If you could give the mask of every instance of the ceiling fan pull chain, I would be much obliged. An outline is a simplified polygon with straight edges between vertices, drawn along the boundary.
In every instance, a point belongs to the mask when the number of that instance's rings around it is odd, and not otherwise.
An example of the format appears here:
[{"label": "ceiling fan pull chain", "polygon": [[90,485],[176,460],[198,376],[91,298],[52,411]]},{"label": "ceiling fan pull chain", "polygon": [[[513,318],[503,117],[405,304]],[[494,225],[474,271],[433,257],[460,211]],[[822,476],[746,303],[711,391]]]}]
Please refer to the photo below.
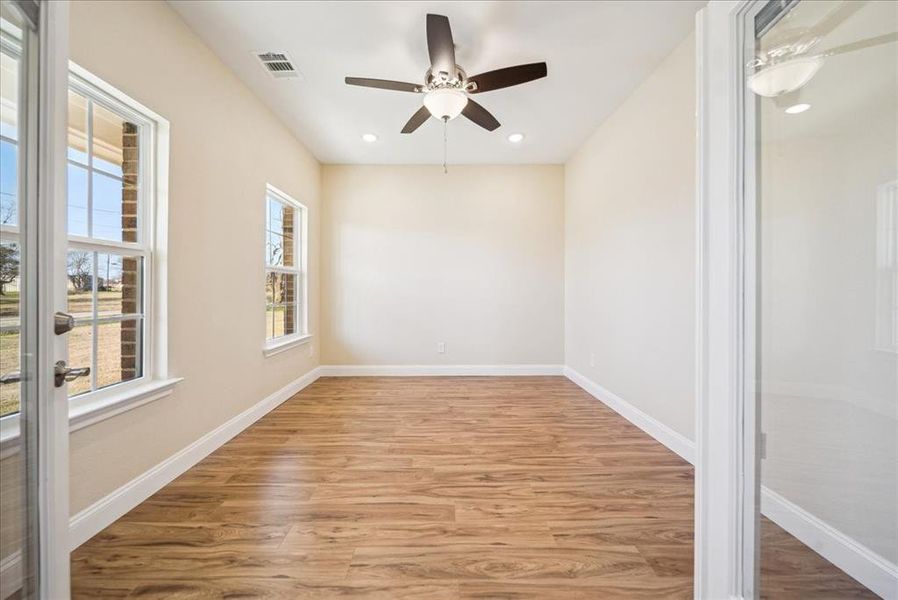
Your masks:
[{"label": "ceiling fan pull chain", "polygon": [[444,174],[448,174],[447,161],[447,132],[448,118],[443,118],[444,128],[444,161],[443,159]]}]

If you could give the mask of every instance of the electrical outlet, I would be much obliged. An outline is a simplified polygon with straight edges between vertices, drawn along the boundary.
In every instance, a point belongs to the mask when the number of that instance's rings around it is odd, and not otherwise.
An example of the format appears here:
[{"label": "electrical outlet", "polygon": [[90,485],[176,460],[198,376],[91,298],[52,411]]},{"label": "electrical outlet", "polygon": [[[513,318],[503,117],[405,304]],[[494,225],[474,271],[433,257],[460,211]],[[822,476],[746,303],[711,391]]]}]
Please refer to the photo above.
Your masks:
[{"label": "electrical outlet", "polygon": [[591,367],[595,367],[596,363],[596,359],[595,354],[591,353],[589,359],[589,366]]},{"label": "electrical outlet", "polygon": [[441,354],[445,353],[446,351],[446,346],[445,342],[438,342],[437,345],[437,352]]},{"label": "electrical outlet", "polygon": [[310,345],[309,343],[307,351],[309,357],[312,357],[314,354],[314,347],[311,343]]}]

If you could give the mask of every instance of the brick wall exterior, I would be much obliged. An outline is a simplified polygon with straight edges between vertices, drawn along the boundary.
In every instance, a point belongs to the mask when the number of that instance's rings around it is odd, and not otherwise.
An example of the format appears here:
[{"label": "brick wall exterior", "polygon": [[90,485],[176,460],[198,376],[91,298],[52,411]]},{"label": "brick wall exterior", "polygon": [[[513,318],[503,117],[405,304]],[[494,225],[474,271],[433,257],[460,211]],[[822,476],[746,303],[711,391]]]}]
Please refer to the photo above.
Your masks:
[{"label": "brick wall exterior", "polygon": [[[288,335],[296,332],[296,277],[292,275],[287,275],[283,277],[284,287],[284,297],[281,301],[288,304],[284,312],[284,334]],[[294,227],[296,212],[292,206],[284,205],[283,216],[283,237],[285,266],[295,266],[295,250]]]},{"label": "brick wall exterior", "polygon": [[[123,123],[122,140],[123,156],[122,165],[122,242],[137,242],[139,150],[138,127],[132,123]],[[141,362],[139,358],[140,347],[139,334],[140,322],[132,320],[121,322],[121,380],[125,381],[140,376]],[[140,258],[124,257],[122,268],[122,314],[132,314],[141,312],[140,301]]]}]

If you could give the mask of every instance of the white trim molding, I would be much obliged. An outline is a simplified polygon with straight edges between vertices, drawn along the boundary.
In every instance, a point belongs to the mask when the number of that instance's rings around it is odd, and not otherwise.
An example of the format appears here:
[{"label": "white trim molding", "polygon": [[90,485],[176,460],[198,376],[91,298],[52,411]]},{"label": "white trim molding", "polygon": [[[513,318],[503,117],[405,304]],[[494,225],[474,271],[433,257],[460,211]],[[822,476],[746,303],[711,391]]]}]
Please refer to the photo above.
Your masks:
[{"label": "white trim molding", "polygon": [[697,98],[696,325],[696,377],[695,599],[755,598],[757,569],[755,535],[756,454],[753,437],[745,432],[754,430],[753,396],[747,390],[753,383],[753,330],[750,323],[754,297],[752,247],[746,248],[746,235],[751,233],[751,217],[746,212],[746,181],[753,183],[753,177],[745,178],[746,157],[744,150],[745,119],[743,65],[746,23],[753,22],[753,13],[766,3],[759,0],[721,0],[710,3],[698,13],[696,21]]},{"label": "white trim molding", "polygon": [[695,453],[695,446],[692,441],[597,383],[587,378],[575,370],[566,366],[564,370],[564,375],[573,382],[607,406],[688,462],[694,465]]},{"label": "white trim molding", "polygon": [[564,366],[559,364],[508,364],[504,365],[321,365],[320,370],[320,376],[339,377],[378,376],[401,377],[424,376],[560,376],[564,374]]},{"label": "white trim molding", "polygon": [[70,522],[70,550],[75,549],[207,456],[288,399],[318,379],[319,367],[308,372],[203,436],[170,457],[73,516]]},{"label": "white trim molding", "polygon": [[276,338],[267,342],[263,348],[263,356],[270,357],[281,353],[296,347],[304,345],[312,341],[313,334],[295,334],[290,336],[280,338]]},{"label": "white trim molding", "polygon": [[898,598],[898,567],[889,561],[770,489],[762,486],[761,499],[761,510],[765,516],[799,540],[869,589],[883,598],[890,599]]}]

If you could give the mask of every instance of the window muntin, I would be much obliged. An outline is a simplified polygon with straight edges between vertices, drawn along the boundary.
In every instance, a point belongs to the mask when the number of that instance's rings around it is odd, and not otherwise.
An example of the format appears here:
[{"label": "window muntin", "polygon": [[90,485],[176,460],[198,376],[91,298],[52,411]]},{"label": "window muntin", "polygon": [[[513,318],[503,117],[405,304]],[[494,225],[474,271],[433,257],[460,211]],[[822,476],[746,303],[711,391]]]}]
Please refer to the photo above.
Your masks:
[{"label": "window muntin", "polygon": [[91,366],[91,376],[69,383],[69,396],[74,397],[138,379],[151,372],[147,348],[149,277],[153,255],[148,239],[146,213],[151,200],[146,184],[153,174],[146,172],[152,163],[144,158],[150,150],[152,126],[150,121],[74,76],[68,98],[69,118],[68,143],[68,187],[67,196],[68,228],[67,285],[68,311],[76,318],[76,328],[68,335],[69,363],[72,367]]},{"label": "window muntin", "polygon": [[304,240],[303,222],[305,215],[304,207],[284,194],[269,187],[266,198],[265,256],[266,278],[266,342],[277,344],[305,334],[305,323],[303,254]]}]

